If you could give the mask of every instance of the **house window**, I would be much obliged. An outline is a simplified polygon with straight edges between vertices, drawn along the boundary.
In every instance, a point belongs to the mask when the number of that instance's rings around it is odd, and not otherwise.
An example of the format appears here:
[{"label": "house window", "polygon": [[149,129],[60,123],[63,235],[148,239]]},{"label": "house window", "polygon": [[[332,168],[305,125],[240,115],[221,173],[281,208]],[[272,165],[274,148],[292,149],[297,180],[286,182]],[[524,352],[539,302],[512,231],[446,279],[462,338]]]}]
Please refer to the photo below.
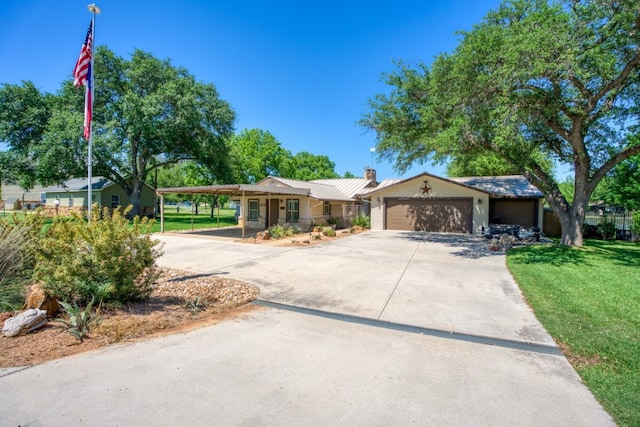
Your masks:
[{"label": "house window", "polygon": [[323,215],[330,215],[331,213],[331,206],[329,201],[324,201],[323,204]]},{"label": "house window", "polygon": [[299,219],[299,199],[288,199],[286,204],[287,208],[286,213],[286,222],[291,223],[298,223]]},{"label": "house window", "polygon": [[70,208],[74,206],[74,197],[71,195],[69,195],[68,198],[68,205]]},{"label": "house window", "polygon": [[111,208],[114,209],[118,208],[120,205],[120,196],[118,195],[112,195],[111,198]]},{"label": "house window", "polygon": [[40,203],[41,205],[45,205],[46,203],[46,194],[47,193],[44,192],[40,193]]},{"label": "house window", "polygon": [[256,221],[258,220],[259,212],[259,201],[257,200],[249,200],[248,203],[249,203],[248,210],[248,220],[251,221]]}]

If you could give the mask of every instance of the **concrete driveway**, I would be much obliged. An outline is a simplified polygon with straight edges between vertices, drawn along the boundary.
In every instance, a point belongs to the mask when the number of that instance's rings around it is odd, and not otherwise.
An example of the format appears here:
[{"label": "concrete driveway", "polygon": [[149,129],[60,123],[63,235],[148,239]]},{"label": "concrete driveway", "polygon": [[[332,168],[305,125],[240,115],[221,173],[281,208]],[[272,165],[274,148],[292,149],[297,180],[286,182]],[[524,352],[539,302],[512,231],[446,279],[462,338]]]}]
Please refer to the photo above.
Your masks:
[{"label": "concrete driveway", "polygon": [[330,425],[482,425],[503,426],[572,425],[591,426],[614,425],[598,404],[528,308],[504,264],[504,256],[484,253],[483,244],[468,236],[391,232],[368,232],[329,244],[297,249],[224,242],[169,235],[159,236],[166,244],[161,265],[203,273],[227,275],[260,285],[260,304],[223,323],[185,333],[67,358],[0,377],[0,425]]}]

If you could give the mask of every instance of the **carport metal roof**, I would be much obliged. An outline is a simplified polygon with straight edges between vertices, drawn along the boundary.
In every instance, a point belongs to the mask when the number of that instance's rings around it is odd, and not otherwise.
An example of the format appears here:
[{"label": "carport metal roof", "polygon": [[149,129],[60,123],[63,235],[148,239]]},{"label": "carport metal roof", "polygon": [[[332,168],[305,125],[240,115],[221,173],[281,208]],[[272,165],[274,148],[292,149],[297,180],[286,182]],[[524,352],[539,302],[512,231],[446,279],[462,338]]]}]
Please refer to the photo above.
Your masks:
[{"label": "carport metal roof", "polygon": [[274,186],[266,186],[251,184],[229,184],[225,185],[216,185],[208,186],[186,187],[160,188],[155,191],[160,195],[169,194],[213,194],[236,195],[243,195],[254,196],[271,194],[298,195],[306,196],[310,195],[310,190],[305,188],[297,188]]}]

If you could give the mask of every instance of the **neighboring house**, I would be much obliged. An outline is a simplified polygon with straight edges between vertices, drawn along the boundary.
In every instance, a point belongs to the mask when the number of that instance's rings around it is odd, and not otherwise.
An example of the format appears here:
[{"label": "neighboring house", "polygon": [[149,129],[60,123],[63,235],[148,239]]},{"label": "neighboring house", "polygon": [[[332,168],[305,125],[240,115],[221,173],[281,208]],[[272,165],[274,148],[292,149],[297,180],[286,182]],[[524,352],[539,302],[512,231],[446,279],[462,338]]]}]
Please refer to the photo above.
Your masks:
[{"label": "neighboring house", "polygon": [[40,186],[36,186],[29,190],[22,189],[19,185],[2,183],[2,199],[7,210],[18,210],[23,208],[28,209],[34,209],[43,204],[42,193],[44,187]]},{"label": "neighboring house", "polygon": [[359,195],[371,201],[371,229],[414,230],[442,232],[480,233],[492,223],[515,224],[528,228],[533,226],[542,227],[543,212],[542,193],[522,176],[451,178],[442,178],[426,172],[410,178],[404,179],[383,180],[376,188],[364,192]]},{"label": "neighboring house", "polygon": [[[2,190],[6,201],[19,194],[20,201],[24,200],[25,206],[30,207],[42,206],[48,211],[56,209],[56,199],[58,209],[61,213],[76,210],[87,209],[88,187],[88,178],[78,178],[68,180],[61,185],[44,187],[38,186],[25,193],[17,185],[3,185]],[[105,206],[113,208],[120,206],[127,206],[132,202],[123,188],[108,179],[99,177],[92,177],[92,201],[100,206]],[[154,202],[154,189],[144,184],[140,204],[142,212],[153,212]]]},{"label": "neighboring house", "polygon": [[345,224],[353,217],[361,213],[370,213],[372,230],[412,230],[465,233],[480,233],[493,223],[516,224],[526,228],[534,226],[542,228],[543,216],[542,193],[522,176],[445,178],[426,173],[405,179],[391,179],[376,183],[375,170],[366,168],[365,178],[300,181],[270,176],[255,184],[241,184],[195,187],[168,188],[156,190],[162,196],[168,193],[197,194],[226,194],[241,207],[239,217],[243,227],[262,229],[278,223],[298,224],[302,229],[308,229],[311,225],[325,222],[330,218],[337,218]]}]

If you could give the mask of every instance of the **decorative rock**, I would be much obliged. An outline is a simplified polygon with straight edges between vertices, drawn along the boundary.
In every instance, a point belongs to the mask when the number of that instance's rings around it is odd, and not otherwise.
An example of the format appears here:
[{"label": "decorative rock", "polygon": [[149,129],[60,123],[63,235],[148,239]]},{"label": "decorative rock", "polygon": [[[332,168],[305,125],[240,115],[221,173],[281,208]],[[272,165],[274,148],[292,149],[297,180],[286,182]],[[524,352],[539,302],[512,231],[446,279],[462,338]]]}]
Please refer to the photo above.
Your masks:
[{"label": "decorative rock", "polygon": [[57,300],[51,297],[43,290],[37,285],[34,285],[31,289],[27,297],[24,305],[23,310],[36,308],[46,311],[48,316],[52,317],[56,315],[60,309],[60,307]]},{"label": "decorative rock", "polygon": [[503,233],[500,237],[499,241],[499,245],[502,250],[507,251],[511,249],[515,240],[515,238],[507,233]]},{"label": "decorative rock", "polygon": [[21,334],[26,333],[44,326],[47,322],[47,313],[45,310],[35,309],[28,309],[11,318],[7,319],[4,323],[2,334],[8,337],[17,336]]},{"label": "decorative rock", "polygon": [[269,240],[271,236],[269,230],[263,230],[265,231],[258,232],[256,235],[256,239],[259,240]]}]

